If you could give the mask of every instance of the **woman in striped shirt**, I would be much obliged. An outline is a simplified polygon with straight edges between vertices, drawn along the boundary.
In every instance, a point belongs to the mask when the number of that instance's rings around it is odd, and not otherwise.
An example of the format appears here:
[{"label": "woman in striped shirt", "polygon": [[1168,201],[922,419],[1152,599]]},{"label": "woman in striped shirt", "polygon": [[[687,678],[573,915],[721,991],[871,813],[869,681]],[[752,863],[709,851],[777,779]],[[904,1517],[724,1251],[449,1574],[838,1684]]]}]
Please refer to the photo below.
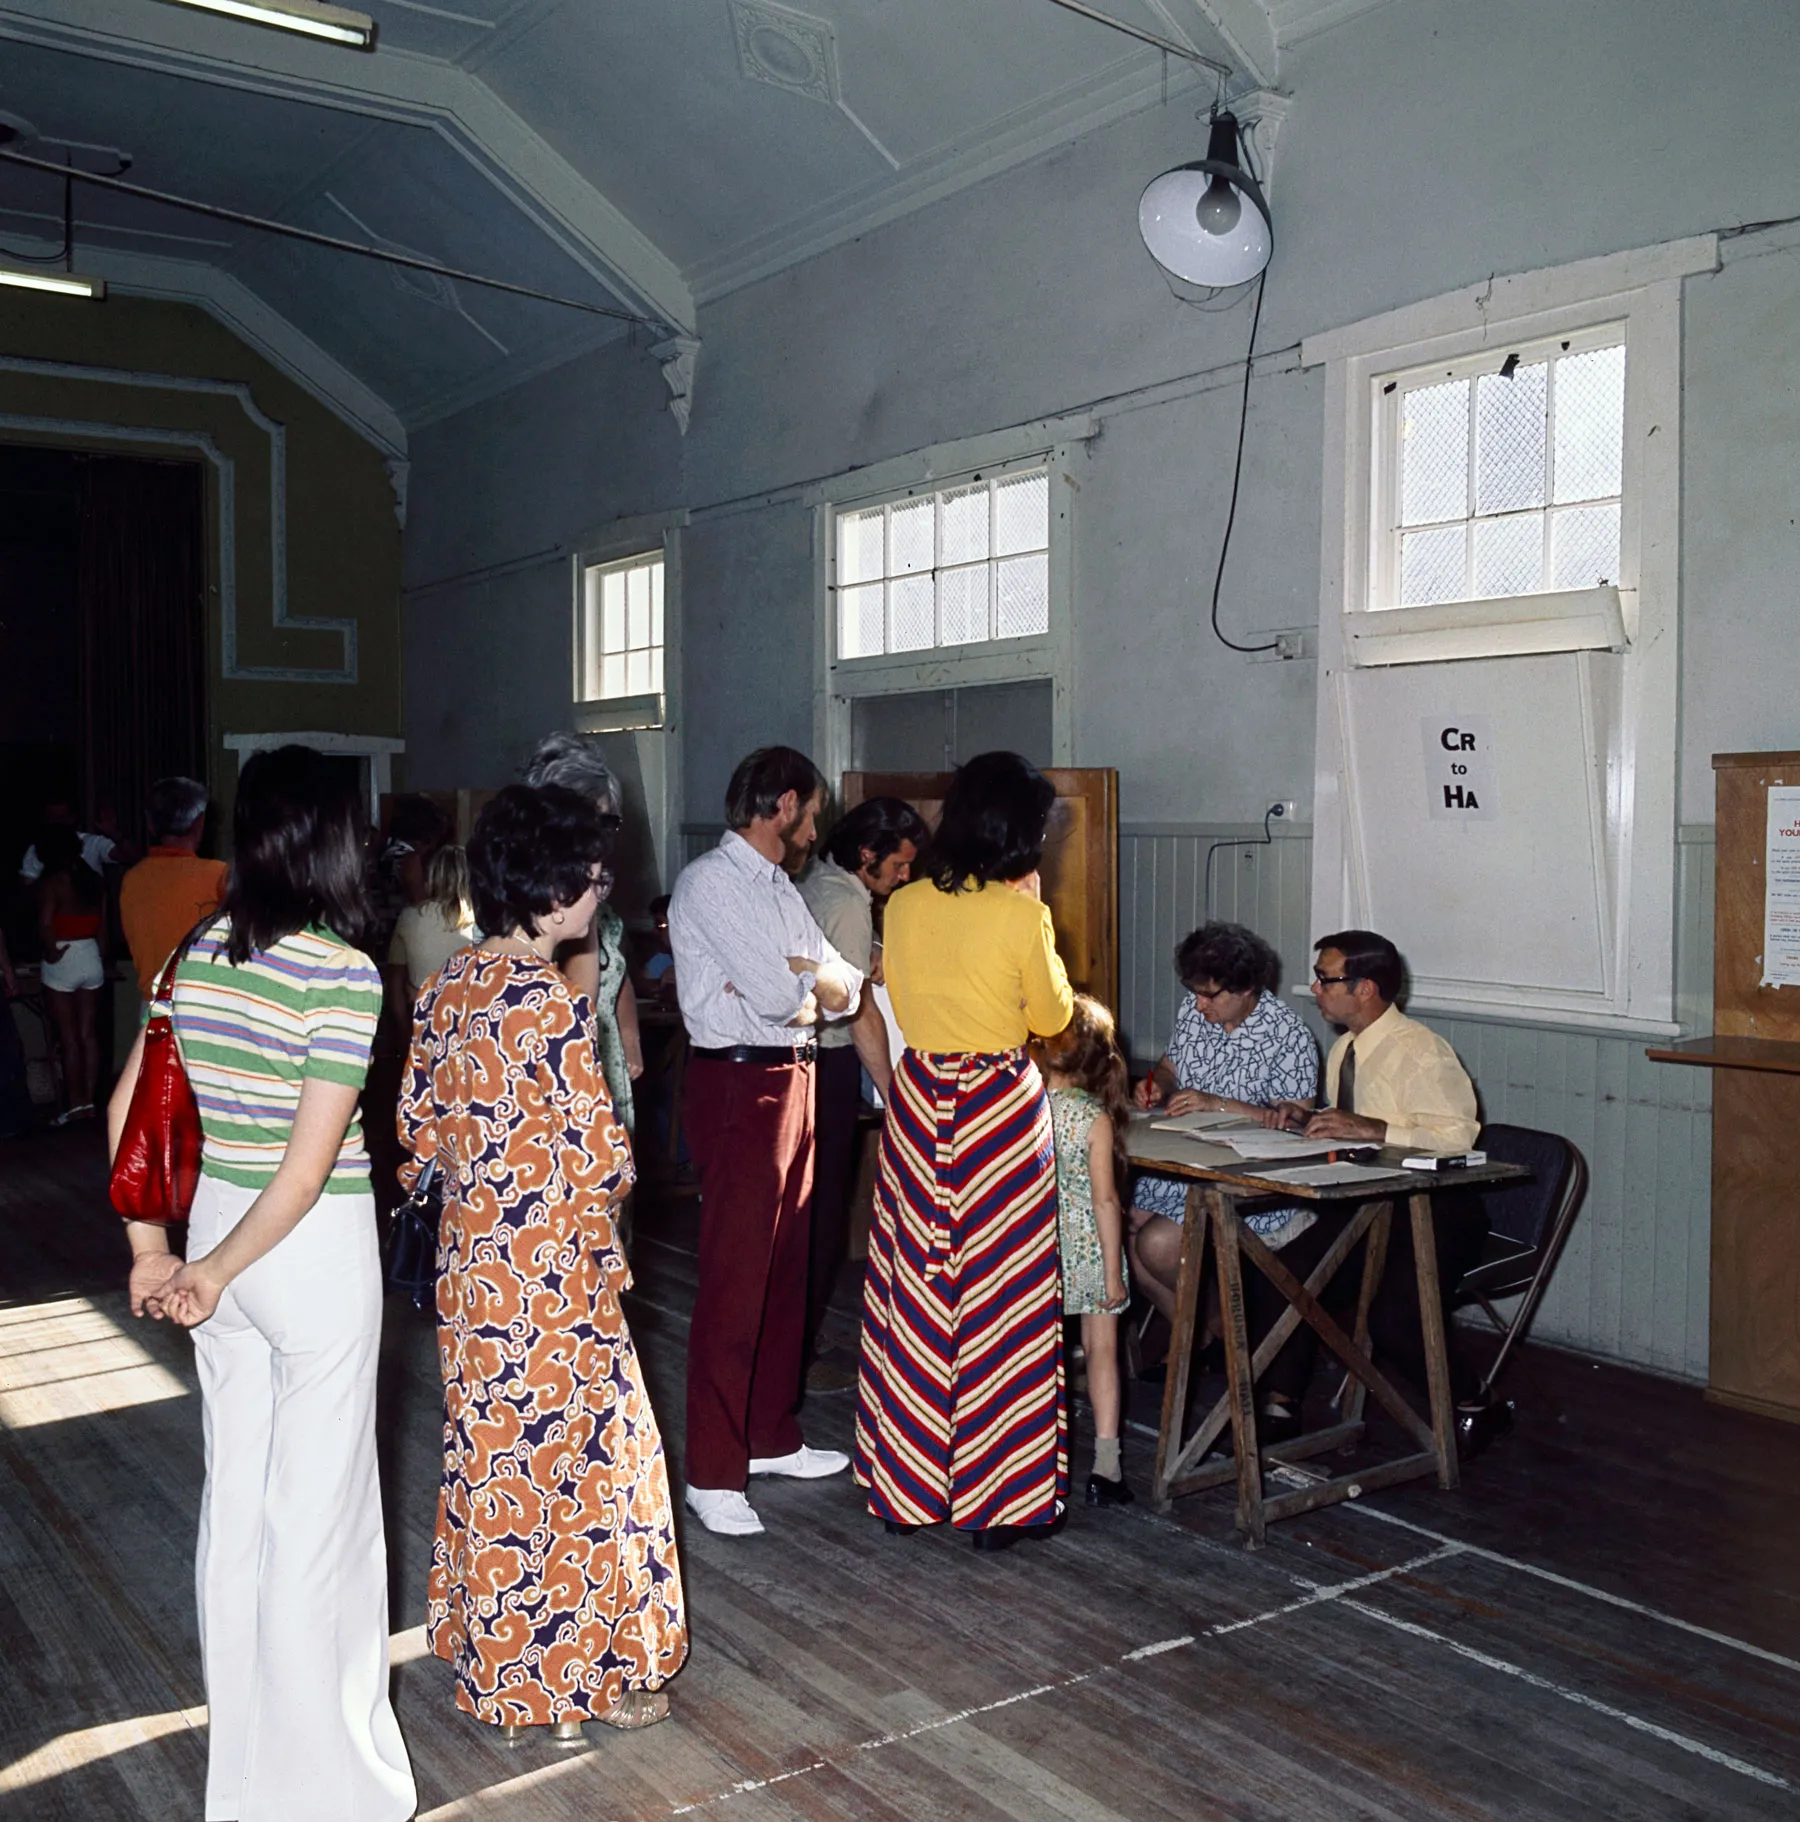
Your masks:
[{"label": "woman in striped shirt", "polygon": [[[357,1110],[382,996],[378,970],[354,943],[367,927],[363,816],[356,798],[317,751],[294,745],[251,757],[238,780],[232,870],[221,914],[197,934],[177,964],[172,1003],[176,1039],[199,1106],[205,1144],[184,1264],[168,1251],[166,1228],[130,1222],[132,1308],[193,1326],[207,1446],[196,1583],[210,1719],[206,1815],[300,1822],[325,1817],[394,1822],[414,1812],[415,1786],[389,1698],[386,1564],[373,1426],[382,1297],[369,1166]],[[141,1036],[109,1109],[115,1150],[141,1060]]]}]

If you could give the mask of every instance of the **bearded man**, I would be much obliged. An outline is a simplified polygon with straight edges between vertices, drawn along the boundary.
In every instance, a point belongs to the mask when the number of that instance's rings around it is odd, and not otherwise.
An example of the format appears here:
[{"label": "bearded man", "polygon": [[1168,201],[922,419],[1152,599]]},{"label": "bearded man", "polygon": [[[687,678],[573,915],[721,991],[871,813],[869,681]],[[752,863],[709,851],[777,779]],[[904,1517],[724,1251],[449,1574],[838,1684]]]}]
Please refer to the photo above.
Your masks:
[{"label": "bearded man", "polygon": [[753,751],[734,771],[726,795],[727,832],[716,847],[682,870],[669,905],[669,935],[676,966],[678,1001],[691,1044],[685,1094],[685,1131],[703,1184],[698,1283],[688,1354],[686,1504],[709,1530],[729,1536],[758,1535],[765,1527],[745,1496],[749,1476],[820,1478],[846,1469],[845,1454],[805,1446],[794,1412],[800,1391],[814,1160],[814,1028],[821,1015],[846,1017],[857,1009],[864,978],[826,939],[788,874],[813,846],[826,783],[809,758],[789,747]]}]

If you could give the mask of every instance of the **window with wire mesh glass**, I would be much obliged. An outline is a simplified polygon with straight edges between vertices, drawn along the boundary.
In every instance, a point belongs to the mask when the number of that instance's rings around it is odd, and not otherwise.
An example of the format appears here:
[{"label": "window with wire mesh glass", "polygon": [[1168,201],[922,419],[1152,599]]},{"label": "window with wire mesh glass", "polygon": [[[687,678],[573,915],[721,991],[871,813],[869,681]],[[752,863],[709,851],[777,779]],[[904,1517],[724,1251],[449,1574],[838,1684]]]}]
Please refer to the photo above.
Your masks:
[{"label": "window with wire mesh glass", "polygon": [[613,562],[587,566],[584,570],[577,657],[578,701],[614,701],[662,694],[664,663],[664,555],[660,550]]},{"label": "window with wire mesh glass", "polygon": [[1046,634],[1049,629],[1049,476],[1045,465],[962,481],[934,492],[915,491],[885,502],[842,507],[835,513],[836,656],[841,660],[951,648]]},{"label": "window with wire mesh glass", "polygon": [[1377,522],[1370,607],[1380,609],[1582,590],[1620,582],[1626,350],[1622,325],[1383,380]]}]

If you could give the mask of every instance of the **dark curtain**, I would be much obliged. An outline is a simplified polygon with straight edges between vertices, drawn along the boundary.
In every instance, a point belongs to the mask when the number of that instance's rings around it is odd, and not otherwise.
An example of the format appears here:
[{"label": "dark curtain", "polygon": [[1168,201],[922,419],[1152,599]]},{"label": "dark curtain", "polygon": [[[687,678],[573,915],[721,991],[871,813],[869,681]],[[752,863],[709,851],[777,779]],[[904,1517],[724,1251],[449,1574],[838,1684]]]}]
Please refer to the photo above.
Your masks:
[{"label": "dark curtain", "polygon": [[207,664],[202,473],[197,464],[95,457],[83,463],[77,597],[80,620],[80,722],[83,799],[88,819],[101,799],[111,799],[128,838],[142,833],[148,785],[172,773],[206,780],[207,740],[205,693]]}]

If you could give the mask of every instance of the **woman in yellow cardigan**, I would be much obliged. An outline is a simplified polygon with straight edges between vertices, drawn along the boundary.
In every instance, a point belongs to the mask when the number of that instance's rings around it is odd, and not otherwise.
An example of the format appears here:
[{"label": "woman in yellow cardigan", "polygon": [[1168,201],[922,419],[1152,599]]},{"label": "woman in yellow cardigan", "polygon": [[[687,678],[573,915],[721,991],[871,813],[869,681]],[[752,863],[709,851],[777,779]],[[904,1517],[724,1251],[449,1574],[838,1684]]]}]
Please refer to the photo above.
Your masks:
[{"label": "woman in yellow cardigan", "polygon": [[931,851],[930,874],[890,898],[884,928],[884,974],[906,1048],[894,1075],[885,1127],[866,1281],[855,1468],[872,1510],[894,1533],[945,1520],[972,1534],[976,1549],[999,1549],[1059,1516],[1068,1490],[1054,1142],[1046,1089],[1023,1047],[1030,1036],[1053,1036],[1068,1023],[1074,1003],[1036,877],[1055,790],[1038,770],[1017,754],[1000,752],[973,758],[954,775]]}]

